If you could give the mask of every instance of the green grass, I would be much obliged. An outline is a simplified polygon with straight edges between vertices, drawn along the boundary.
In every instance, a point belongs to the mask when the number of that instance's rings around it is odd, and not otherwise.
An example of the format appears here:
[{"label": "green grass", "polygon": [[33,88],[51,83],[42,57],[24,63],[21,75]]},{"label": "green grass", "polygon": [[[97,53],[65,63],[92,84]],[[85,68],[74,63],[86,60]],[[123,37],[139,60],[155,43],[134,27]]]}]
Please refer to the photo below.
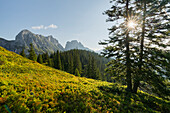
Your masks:
[{"label": "green grass", "polygon": [[83,113],[96,112],[124,112],[162,112],[166,113],[170,112],[170,101],[164,100],[160,98],[141,92],[137,94],[130,94],[125,92],[125,86],[120,85],[81,77],[77,77],[68,73],[51,68],[40,64],[22,57],[1,47],[0,48],[0,113],[4,113],[12,111],[12,113],[28,113],[35,112],[33,113],[46,112],[52,113],[59,112],[74,112],[74,113],[78,112]]}]

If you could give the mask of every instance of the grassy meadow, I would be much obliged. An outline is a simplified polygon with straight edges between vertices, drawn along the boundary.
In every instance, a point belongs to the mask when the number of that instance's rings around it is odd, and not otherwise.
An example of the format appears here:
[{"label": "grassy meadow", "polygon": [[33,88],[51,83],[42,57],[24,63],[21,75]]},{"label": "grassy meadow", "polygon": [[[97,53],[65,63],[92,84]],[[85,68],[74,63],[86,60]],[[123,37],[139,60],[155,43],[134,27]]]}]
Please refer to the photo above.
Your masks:
[{"label": "grassy meadow", "polygon": [[42,65],[36,62],[32,61],[17,54],[13,52],[8,51],[0,46],[0,113],[46,113],[44,112],[53,113],[63,112],[68,113],[72,112],[75,113],[101,113],[133,112],[137,113],[142,112],[151,112],[155,113],[159,112],[166,113],[170,112],[170,101],[162,99],[152,95],[150,95],[141,91],[138,91],[138,94],[130,94],[125,91],[126,86],[122,86],[116,83],[112,83],[96,80],[90,79],[83,77],[78,77],[71,74]]}]

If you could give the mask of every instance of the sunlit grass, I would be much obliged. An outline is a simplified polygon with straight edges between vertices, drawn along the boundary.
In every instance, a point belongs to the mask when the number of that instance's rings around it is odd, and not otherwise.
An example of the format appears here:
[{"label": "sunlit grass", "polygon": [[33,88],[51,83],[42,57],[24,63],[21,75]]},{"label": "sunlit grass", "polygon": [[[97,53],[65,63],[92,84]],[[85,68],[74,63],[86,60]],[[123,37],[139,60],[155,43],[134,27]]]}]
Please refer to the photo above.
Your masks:
[{"label": "sunlit grass", "polygon": [[8,107],[10,111],[19,113],[46,112],[53,112],[51,113],[60,112],[88,112],[86,113],[93,112],[153,112],[169,112],[170,110],[169,106],[169,101],[165,101],[161,99],[142,92],[137,95],[135,94],[131,95],[125,92],[125,86],[120,85],[81,77],[77,77],[68,73],[51,68],[40,64],[22,57],[12,52],[8,51],[1,47],[0,48],[0,61],[4,63],[0,63],[0,112],[3,113],[9,112],[7,108]]}]

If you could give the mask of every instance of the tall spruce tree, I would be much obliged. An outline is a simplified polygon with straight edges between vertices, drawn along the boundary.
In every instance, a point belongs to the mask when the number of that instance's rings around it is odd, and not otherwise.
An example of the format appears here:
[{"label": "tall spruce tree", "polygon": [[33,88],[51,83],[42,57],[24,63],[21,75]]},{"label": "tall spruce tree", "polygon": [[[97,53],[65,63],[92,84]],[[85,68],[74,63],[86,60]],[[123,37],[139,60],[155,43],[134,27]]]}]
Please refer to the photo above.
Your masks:
[{"label": "tall spruce tree", "polygon": [[24,49],[22,49],[22,51],[20,53],[21,56],[26,57],[26,55]]},{"label": "tall spruce tree", "polygon": [[92,78],[92,67],[91,56],[89,56],[87,67],[87,72],[86,77]]},{"label": "tall spruce tree", "polygon": [[97,71],[96,66],[97,68],[96,63],[94,57],[92,57],[91,62],[92,67],[91,65],[92,69],[92,77],[93,79],[97,79]]},{"label": "tall spruce tree", "polygon": [[113,2],[113,6],[108,10],[104,13],[110,17],[106,20],[114,23],[114,27],[113,25],[112,28],[108,29],[110,30],[110,33],[109,40],[105,40],[104,42],[100,42],[99,44],[106,45],[104,51],[102,52],[104,56],[109,57],[113,57],[114,59],[107,65],[109,66],[107,70],[109,71],[113,71],[116,73],[116,77],[121,77],[121,79],[126,78],[127,90],[127,91],[131,92],[132,90],[132,77],[131,79],[132,73],[132,69],[130,55],[133,51],[130,50],[130,41],[129,33],[130,29],[128,27],[128,23],[130,20],[131,19],[129,11],[129,10],[133,7],[128,5],[131,3],[130,0],[113,0],[111,3]]},{"label": "tall spruce tree", "polygon": [[81,77],[79,76],[81,76],[78,69],[76,67],[75,72],[75,76]]},{"label": "tall spruce tree", "polygon": [[48,60],[48,64],[46,64],[50,67],[52,67],[53,66],[52,59],[49,58]]},{"label": "tall spruce tree", "polygon": [[[100,74],[99,73],[99,69],[97,73],[97,67],[95,59],[93,56],[89,55],[88,64],[87,65],[87,69],[86,76],[90,78],[97,79],[99,78]],[[98,75],[97,76],[97,74],[98,74]]]},{"label": "tall spruce tree", "polygon": [[47,51],[44,55],[44,61],[48,66],[49,58],[50,60],[49,55]]},{"label": "tall spruce tree", "polygon": [[37,63],[38,61],[41,65],[43,62],[42,56],[43,55],[39,54],[37,59]]},{"label": "tall spruce tree", "polygon": [[101,73],[99,69],[100,68],[97,68],[96,73],[96,79],[101,80],[102,80]]},{"label": "tall spruce tree", "polygon": [[[152,91],[160,96],[161,95],[167,95],[167,89],[168,89],[165,83],[166,79],[170,79],[168,77],[169,75],[168,64],[170,61],[170,59],[166,57],[167,56],[163,54],[165,53],[169,45],[167,43],[163,43],[169,38],[169,33],[170,31],[169,26],[168,8],[168,1],[166,0],[136,0],[137,6],[136,4],[137,9],[141,10],[143,11],[142,18],[142,25],[140,42],[139,63],[139,73],[135,78],[134,83],[133,92],[137,93],[137,90],[139,86],[149,86]],[[141,84],[140,81],[144,81],[145,84]],[[146,42],[144,40],[145,38]]]},{"label": "tall spruce tree", "polygon": [[72,74],[74,73],[74,69],[73,58],[71,54],[69,54],[68,61],[68,72]]},{"label": "tall spruce tree", "polygon": [[34,50],[32,43],[30,44],[29,57],[28,57],[30,60],[37,61],[37,56]]},{"label": "tall spruce tree", "polygon": [[58,49],[57,52],[54,56],[55,57],[54,60],[54,67],[57,69],[62,70],[61,60],[60,57],[60,53]]},{"label": "tall spruce tree", "polygon": [[[138,88],[146,86],[147,90],[149,88],[155,93],[160,96],[161,95],[168,94],[168,89],[164,81],[169,80],[169,71],[168,67],[170,60],[167,56],[163,54],[165,52],[169,45],[165,43],[167,38],[169,40],[169,22],[168,11],[169,4],[167,6],[168,0],[138,0],[134,1],[126,0],[113,0],[114,4],[111,9],[108,10],[104,13],[109,16],[108,21],[115,22],[113,23],[119,22],[110,29],[112,36],[108,37],[111,39],[99,43],[105,45],[106,45],[103,54],[108,57],[113,57],[113,60],[108,65],[107,71],[114,72],[116,77],[123,79],[125,73],[126,77],[126,83],[129,91],[136,93]],[[136,21],[137,29],[128,28],[128,25],[131,20]],[[126,10],[122,8],[126,5]],[[133,88],[132,85],[132,80],[133,82]],[[120,21],[118,20],[123,19]]]},{"label": "tall spruce tree", "polygon": [[95,60],[93,56],[89,56],[89,61],[87,69],[88,69],[87,72],[88,73],[87,76],[91,78],[95,79],[99,78],[97,76],[97,70],[96,66],[97,68]]},{"label": "tall spruce tree", "polygon": [[[74,65],[74,70],[76,70],[76,67],[81,75],[82,69],[82,65],[80,60],[79,51],[77,50],[73,50],[75,51],[74,58],[74,63],[73,61]],[[74,73],[75,73],[75,72],[74,71]]]}]

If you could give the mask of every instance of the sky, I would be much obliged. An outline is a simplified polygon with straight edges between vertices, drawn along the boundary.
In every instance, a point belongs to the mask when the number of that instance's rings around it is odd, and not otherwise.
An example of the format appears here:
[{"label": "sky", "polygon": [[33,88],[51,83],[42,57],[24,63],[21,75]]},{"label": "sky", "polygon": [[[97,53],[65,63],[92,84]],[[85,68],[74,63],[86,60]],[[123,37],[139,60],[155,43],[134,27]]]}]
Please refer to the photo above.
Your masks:
[{"label": "sky", "polygon": [[0,37],[9,40],[14,40],[17,34],[23,29],[27,29],[36,34],[40,34],[46,36],[51,35],[55,38],[65,47],[66,41],[76,40],[80,41],[83,45],[93,50],[99,50],[103,48],[103,46],[99,45],[98,42],[108,38],[108,28],[111,27],[111,23],[106,23],[107,16],[102,14],[105,11],[111,7],[110,0],[0,0]]}]

